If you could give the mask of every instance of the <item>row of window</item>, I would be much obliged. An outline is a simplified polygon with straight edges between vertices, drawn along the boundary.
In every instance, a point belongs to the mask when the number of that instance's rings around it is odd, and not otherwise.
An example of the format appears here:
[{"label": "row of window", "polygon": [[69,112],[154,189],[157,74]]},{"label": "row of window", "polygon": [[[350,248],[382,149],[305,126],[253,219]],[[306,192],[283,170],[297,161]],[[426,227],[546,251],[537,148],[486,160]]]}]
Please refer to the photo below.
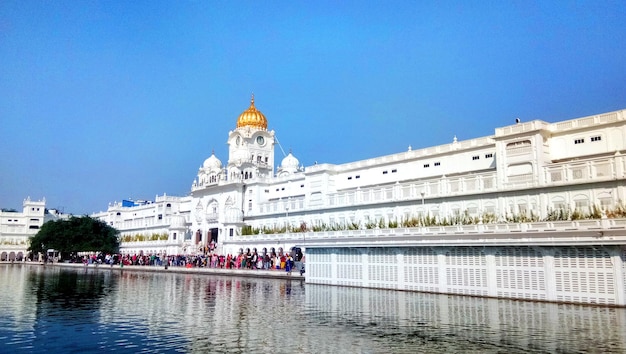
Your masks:
[{"label": "row of window", "polygon": [[[260,162],[259,163],[263,162],[267,163],[269,162],[269,158],[266,156],[257,155],[256,158],[256,162]],[[254,159],[255,155],[252,155],[251,160],[254,161]]]},{"label": "row of window", "polygon": [[[601,141],[601,136],[593,136],[589,138],[591,142],[596,142]],[[574,144],[580,144],[585,143],[585,138],[579,138],[574,140]]]},{"label": "row of window", "polygon": [[[285,187],[280,187],[282,188],[276,188],[275,192],[284,191],[285,189]],[[269,193],[270,191],[269,189],[265,189],[264,191],[265,193]],[[300,188],[304,188],[304,184],[302,184],[301,183]]]},{"label": "row of window", "polygon": [[[21,220],[17,219],[7,219],[7,222],[18,222]],[[33,222],[39,222],[39,219],[33,218],[31,218],[30,221]]]},{"label": "row of window", "polygon": [[[486,155],[485,153],[485,158],[493,158],[493,153],[487,153]],[[442,164],[439,162],[435,162],[432,164],[436,167],[440,166]],[[429,168],[431,163],[427,163],[423,165],[423,168]],[[480,157],[477,155],[472,157],[473,160],[479,160]],[[392,168],[391,173],[396,173],[398,169],[393,169]],[[383,172],[382,170],[382,174],[388,174],[388,170],[384,170]],[[353,178],[358,179],[359,179],[361,175],[358,175]],[[347,178],[348,180],[352,180],[352,176],[348,176]]]},{"label": "row of window", "polygon": [[[485,158],[493,158],[493,153],[487,153],[486,155],[485,153]],[[474,155],[473,157],[472,155],[472,160],[479,160],[480,158],[480,156],[478,155]]]}]

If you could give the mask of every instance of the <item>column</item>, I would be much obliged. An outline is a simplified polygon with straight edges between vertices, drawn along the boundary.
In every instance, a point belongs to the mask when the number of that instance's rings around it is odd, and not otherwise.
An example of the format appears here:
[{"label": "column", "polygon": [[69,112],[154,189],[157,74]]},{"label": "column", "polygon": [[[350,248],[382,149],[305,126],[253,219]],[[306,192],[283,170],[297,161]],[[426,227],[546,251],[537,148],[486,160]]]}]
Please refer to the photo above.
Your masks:
[{"label": "column", "polygon": [[369,264],[368,266],[369,260],[368,249],[366,248],[364,249],[357,249],[361,252],[361,256],[362,276],[362,280],[361,278],[362,283],[361,286],[368,287],[370,286],[369,271]]},{"label": "column", "polygon": [[626,290],[624,282],[624,276],[623,272],[624,266],[621,255],[621,249],[618,245],[614,247],[607,247],[607,252],[611,255],[611,259],[613,267],[615,283],[614,285],[615,293],[615,297],[616,305],[622,306],[626,305]]},{"label": "column", "polygon": [[328,249],[328,252],[331,252],[330,257],[330,265],[331,269],[330,280],[330,284],[335,285],[337,285],[338,282],[337,277],[338,272],[337,253],[337,249]]},{"label": "column", "polygon": [[446,253],[449,248],[447,247],[441,247],[433,249],[437,252],[438,273],[439,283],[438,288],[439,286],[439,292],[444,293],[448,293],[447,280],[447,276]]},{"label": "column", "polygon": [[487,283],[487,287],[488,295],[493,297],[497,297],[497,265],[495,259],[495,252],[496,250],[492,247],[488,248],[484,248],[486,268]]},{"label": "column", "polygon": [[397,289],[400,290],[405,290],[405,264],[404,259],[403,248],[393,248],[396,252],[396,256],[397,272],[398,276]]},{"label": "column", "polygon": [[554,256],[555,252],[554,248],[540,247],[538,249],[543,256],[544,268],[544,278],[545,284],[546,300],[551,301],[556,301],[557,295],[556,279],[555,268]]}]

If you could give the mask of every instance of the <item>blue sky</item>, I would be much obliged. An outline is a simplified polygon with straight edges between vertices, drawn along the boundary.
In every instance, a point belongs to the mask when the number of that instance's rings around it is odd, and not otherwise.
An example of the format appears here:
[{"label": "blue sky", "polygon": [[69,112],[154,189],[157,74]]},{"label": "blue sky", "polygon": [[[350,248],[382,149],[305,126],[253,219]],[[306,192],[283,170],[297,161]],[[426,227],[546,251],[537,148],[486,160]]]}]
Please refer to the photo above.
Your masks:
[{"label": "blue sky", "polygon": [[[156,194],[186,195],[201,164],[214,151],[224,164],[228,161],[226,139],[254,92],[256,107],[263,112],[286,152],[290,149],[306,167],[317,161],[338,164],[405,151],[410,144],[414,149],[449,143],[456,134],[460,141],[494,134],[494,128],[512,124],[515,118],[553,122],[626,108],[626,1],[125,1],[54,1],[4,0],[0,2],[0,207],[20,209],[24,198],[47,199],[47,208],[59,208],[68,213],[87,214],[107,209],[108,203],[128,198],[153,200]],[[276,159],[279,163],[283,155],[277,147]]]}]

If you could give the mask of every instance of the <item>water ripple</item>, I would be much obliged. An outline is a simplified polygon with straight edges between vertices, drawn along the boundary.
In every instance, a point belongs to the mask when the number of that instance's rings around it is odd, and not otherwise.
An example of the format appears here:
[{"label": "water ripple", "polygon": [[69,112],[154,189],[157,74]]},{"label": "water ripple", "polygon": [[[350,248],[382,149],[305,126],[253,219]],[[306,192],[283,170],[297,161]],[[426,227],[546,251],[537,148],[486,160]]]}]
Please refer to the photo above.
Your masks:
[{"label": "water ripple", "polygon": [[105,270],[66,270],[55,267],[17,266],[0,266],[0,282],[14,285],[12,291],[0,292],[0,339],[4,344],[2,352],[34,352],[39,351],[73,353],[97,352],[178,353],[375,353],[618,353],[626,352],[626,335],[621,329],[626,320],[625,309],[601,308],[376,290],[308,285],[294,281],[185,274],[116,272]]}]

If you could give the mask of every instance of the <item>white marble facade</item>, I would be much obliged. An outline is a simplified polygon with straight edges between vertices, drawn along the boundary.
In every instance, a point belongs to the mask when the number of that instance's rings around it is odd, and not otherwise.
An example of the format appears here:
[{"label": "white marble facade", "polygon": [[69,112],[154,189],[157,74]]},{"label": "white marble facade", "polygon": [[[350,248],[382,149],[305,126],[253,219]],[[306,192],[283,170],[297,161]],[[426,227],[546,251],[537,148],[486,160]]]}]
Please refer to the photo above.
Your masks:
[{"label": "white marble facade", "polygon": [[536,120],[496,128],[493,135],[462,141],[456,139],[446,144],[416,150],[410,149],[395,154],[337,165],[324,163],[302,166],[292,151],[275,167],[276,132],[268,129],[268,121],[256,107],[253,97],[249,108],[237,118],[236,128],[225,135],[230,152],[225,164],[213,153],[202,163],[186,197],[157,196],[154,201],[135,206],[125,206],[121,203],[111,204],[106,212],[93,214],[120,230],[122,235],[122,253],[140,253],[192,254],[205,251],[212,246],[220,253],[236,253],[242,248],[267,248],[275,242],[246,242],[246,234],[250,231],[276,235],[276,247],[288,248],[302,243],[296,230],[339,229],[347,226],[363,228],[427,216],[435,220],[450,220],[456,216],[502,221],[513,218],[545,219],[555,209],[589,213],[594,207],[611,211],[626,201],[625,172],[626,110],[552,123]]},{"label": "white marble facade", "polygon": [[23,207],[22,211],[12,210],[4,210],[0,212],[0,261],[17,261],[25,259],[27,255],[27,249],[29,245],[29,238],[36,234],[44,223],[45,209],[45,199],[36,201],[32,200],[28,196],[23,202]]}]

